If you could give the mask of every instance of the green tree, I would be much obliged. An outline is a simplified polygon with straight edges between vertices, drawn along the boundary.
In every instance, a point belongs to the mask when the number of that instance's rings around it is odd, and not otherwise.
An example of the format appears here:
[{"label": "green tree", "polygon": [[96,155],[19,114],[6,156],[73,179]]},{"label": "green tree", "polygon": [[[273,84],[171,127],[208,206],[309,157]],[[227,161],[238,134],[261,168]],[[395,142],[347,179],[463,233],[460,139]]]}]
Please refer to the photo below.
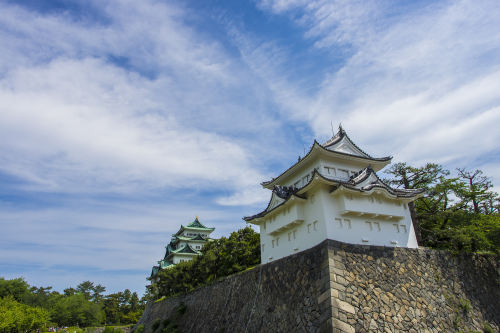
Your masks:
[{"label": "green tree", "polygon": [[122,299],[121,293],[114,293],[107,295],[104,299],[103,303],[103,307],[105,314],[105,320],[106,324],[119,324],[121,317],[120,309],[121,297]]},{"label": "green tree", "polygon": [[0,332],[10,332],[15,331],[20,332],[33,331],[44,327],[49,322],[49,315],[48,311],[40,307],[32,307],[21,303],[15,300],[14,296],[7,296],[0,299]]},{"label": "green tree", "polygon": [[[410,166],[405,163],[396,163],[384,172],[394,177],[385,181],[389,184],[397,188],[410,189],[428,189],[440,179],[449,175],[449,171],[444,169],[441,165],[433,163],[428,163],[422,167],[414,167]],[[408,205],[412,220],[414,225],[417,241],[421,244],[423,240],[419,220],[415,210],[415,206],[413,202],[408,204]]]},{"label": "green tree", "polygon": [[18,278],[9,280],[7,280],[2,277],[0,279],[0,297],[12,296],[16,301],[20,302],[24,302],[26,298],[30,296],[30,287],[28,283],[22,278]]},{"label": "green tree", "polygon": [[159,273],[159,282],[152,287],[151,290],[158,290],[159,296],[168,296],[180,293],[184,293],[202,285],[209,283],[221,277],[230,275],[256,265],[260,263],[260,237],[252,228],[248,227],[232,233],[229,237],[225,237],[209,242],[203,247],[201,255],[188,262],[180,263],[171,268],[163,270]]},{"label": "green tree", "polygon": [[103,294],[106,290],[107,289],[103,286],[99,284],[98,284],[94,286],[92,290],[93,291],[91,299],[94,302],[98,303],[102,301],[103,299]]},{"label": "green tree", "polygon": [[463,190],[456,193],[462,200],[474,213],[479,214],[481,213],[486,214],[490,214],[494,213],[495,209],[498,210],[493,204],[497,198],[498,194],[490,190],[494,186],[488,177],[484,176],[481,170],[468,171],[463,168],[457,169],[459,176],[466,185]]},{"label": "green tree", "polygon": [[459,168],[457,177],[450,177],[450,173],[441,166],[436,164],[427,164],[423,167],[412,167],[400,162],[387,171],[387,172],[394,177],[387,181],[392,186],[407,188],[425,188],[425,195],[413,203],[414,212],[412,216],[418,223],[421,234],[420,245],[456,251],[467,251],[471,252],[484,251],[499,252],[498,237],[498,211],[495,211],[496,193],[491,191],[492,183],[478,170],[471,172]]},{"label": "green tree", "polygon": [[84,281],[78,285],[76,289],[77,291],[78,292],[84,295],[87,300],[90,300],[91,298],[95,287],[93,282],[89,281]]},{"label": "green tree", "polygon": [[104,321],[104,313],[102,310],[100,305],[87,300],[86,296],[82,293],[78,293],[73,295],[67,296],[60,295],[55,301],[50,310],[51,320],[62,326],[89,326],[98,325]]}]

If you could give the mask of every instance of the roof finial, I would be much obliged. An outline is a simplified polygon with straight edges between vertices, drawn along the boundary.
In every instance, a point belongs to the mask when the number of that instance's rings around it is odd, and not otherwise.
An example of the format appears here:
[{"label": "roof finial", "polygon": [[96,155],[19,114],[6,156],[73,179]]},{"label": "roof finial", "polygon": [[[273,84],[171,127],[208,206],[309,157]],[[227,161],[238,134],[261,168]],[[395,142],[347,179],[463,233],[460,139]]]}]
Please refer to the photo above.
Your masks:
[{"label": "roof finial", "polygon": [[339,124],[339,132],[341,133],[345,131],[343,130],[341,122]]},{"label": "roof finial", "polygon": [[332,137],[335,136],[333,125],[333,121],[331,121],[331,127],[332,133]]},{"label": "roof finial", "polygon": [[198,220],[198,216],[196,216],[195,220]]}]

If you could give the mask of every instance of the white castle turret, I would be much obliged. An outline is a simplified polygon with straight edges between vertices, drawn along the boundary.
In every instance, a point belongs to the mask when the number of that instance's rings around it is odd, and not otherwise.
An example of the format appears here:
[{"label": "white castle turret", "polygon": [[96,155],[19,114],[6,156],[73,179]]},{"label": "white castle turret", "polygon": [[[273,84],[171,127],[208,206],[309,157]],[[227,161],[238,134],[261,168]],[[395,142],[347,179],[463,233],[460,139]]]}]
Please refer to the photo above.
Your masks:
[{"label": "white castle turret", "polygon": [[271,198],[265,210],[253,216],[245,217],[244,221],[260,226],[261,252],[261,263],[269,262],[312,247],[327,239],[338,240],[346,243],[416,248],[418,246],[408,204],[423,194],[423,190],[404,190],[391,188],[375,174],[391,162],[392,157],[375,158],[362,151],[349,137],[340,126],[338,133],[325,143],[320,145],[316,140],[308,153],[280,175],[270,181],[262,183],[262,187],[272,190]]}]

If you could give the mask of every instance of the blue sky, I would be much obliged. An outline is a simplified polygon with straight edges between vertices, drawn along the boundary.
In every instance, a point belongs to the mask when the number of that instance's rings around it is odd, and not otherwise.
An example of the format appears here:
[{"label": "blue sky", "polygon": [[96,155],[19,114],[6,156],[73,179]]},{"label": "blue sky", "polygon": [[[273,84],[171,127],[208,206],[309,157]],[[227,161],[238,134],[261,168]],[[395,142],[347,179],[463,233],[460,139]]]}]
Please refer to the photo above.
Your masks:
[{"label": "blue sky", "polygon": [[480,168],[498,184],[500,180],[500,61],[500,3],[496,1],[325,1],[321,0],[189,1],[0,1],[0,275],[9,278],[24,276],[32,285],[50,285],[59,291],[87,279],[107,286],[109,292],[128,288],[142,293],[152,265],[160,259],[171,234],[198,215],[204,224],[216,227],[215,237],[225,235],[244,226],[241,217],[261,211],[270,195],[258,185],[286,169],[316,139],[323,141],[331,137],[331,123],[341,123],[356,143],[374,156],[394,155],[394,160],[417,165],[438,161],[451,169],[458,167]]}]

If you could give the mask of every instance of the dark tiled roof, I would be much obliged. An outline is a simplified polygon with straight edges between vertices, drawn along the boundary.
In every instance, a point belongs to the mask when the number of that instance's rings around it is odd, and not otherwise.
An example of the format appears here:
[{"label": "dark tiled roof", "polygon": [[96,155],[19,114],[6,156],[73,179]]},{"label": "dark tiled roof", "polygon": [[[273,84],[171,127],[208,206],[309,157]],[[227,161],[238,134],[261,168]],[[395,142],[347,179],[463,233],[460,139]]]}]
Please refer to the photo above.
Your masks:
[{"label": "dark tiled roof", "polygon": [[[381,188],[387,190],[389,193],[398,197],[403,197],[410,198],[424,192],[424,189],[407,189],[403,190],[399,189],[395,189],[391,187],[380,179],[374,170],[370,166],[360,171],[357,175],[351,177],[348,183],[343,183],[344,186],[352,189],[364,191],[369,191],[375,188]],[[370,177],[371,174],[377,179],[361,188],[357,188],[356,185],[360,184]]]},{"label": "dark tiled roof", "polygon": [[[373,169],[369,166],[352,176],[347,181],[339,178],[335,178],[325,177],[315,169],[311,173],[311,178],[308,183],[297,189],[292,187],[293,191],[289,189],[291,188],[275,186],[272,192],[279,196],[276,192],[276,189],[286,188],[285,192],[288,194],[283,202],[269,210],[272,198],[264,211],[257,214],[242,218],[246,221],[250,221],[256,218],[262,217],[279,207],[289,200],[292,195],[303,199],[307,198],[297,192],[299,192],[310,185],[314,180],[316,175],[326,181],[336,183],[340,186],[361,192],[371,191],[375,187],[384,189],[392,195],[403,198],[412,198],[419,194],[424,192],[424,189],[405,190],[395,189],[392,188],[381,180]],[[375,177],[377,179],[373,182],[360,188],[356,186],[367,180],[372,173]],[[337,186],[333,191],[338,190]]]},{"label": "dark tiled roof", "polygon": [[269,209],[272,201],[273,195],[272,195],[270,200],[266,208],[261,212],[257,214],[243,218],[246,222],[254,219],[265,215],[271,211],[281,206],[287,202],[291,197],[296,197],[302,199],[307,199],[304,196],[297,194],[298,189],[292,186],[291,187],[279,186],[275,186],[272,193],[285,200],[271,209]]},{"label": "dark tiled roof", "polygon": [[[357,158],[374,161],[375,162],[386,162],[391,160],[393,158],[391,156],[376,158],[371,156],[365,152],[354,143],[343,129],[339,126],[339,132],[333,137],[328,141],[322,145],[315,140],[309,151],[303,158],[299,158],[299,160],[283,172],[278,176],[269,181],[262,182],[261,185],[264,186],[270,184],[278,178],[282,176],[295,166],[300,163],[308,157],[312,152],[315,145],[316,145],[325,151],[336,154]],[[361,156],[338,151],[331,150],[326,148],[337,143],[344,137],[355,147],[366,156]]]},{"label": "dark tiled roof", "polygon": [[[322,147],[326,148],[331,146],[339,142],[345,137],[345,139],[363,154],[367,158],[373,160],[377,160],[384,161],[392,159],[392,157],[388,156],[387,157],[377,158],[373,157],[364,151],[357,145],[352,141],[345,131],[341,126],[339,126],[339,130],[336,135],[322,145]],[[345,154],[347,153],[338,152],[337,153]],[[353,155],[351,154],[346,154],[349,155]],[[358,155],[354,155],[352,156],[356,156]]]}]

